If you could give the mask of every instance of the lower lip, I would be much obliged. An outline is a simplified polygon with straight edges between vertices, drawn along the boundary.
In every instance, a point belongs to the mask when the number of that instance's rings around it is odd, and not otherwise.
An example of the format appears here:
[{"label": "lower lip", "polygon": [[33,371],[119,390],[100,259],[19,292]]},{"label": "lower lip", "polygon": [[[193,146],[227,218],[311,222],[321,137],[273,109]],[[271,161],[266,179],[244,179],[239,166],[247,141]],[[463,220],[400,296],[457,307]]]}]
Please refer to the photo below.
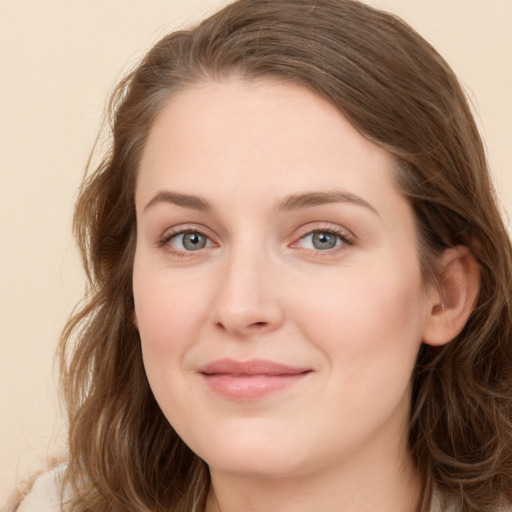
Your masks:
[{"label": "lower lip", "polygon": [[236,400],[254,400],[262,398],[294,385],[303,379],[309,372],[294,374],[272,375],[243,375],[221,374],[201,374],[209,387],[215,392],[229,399]]}]

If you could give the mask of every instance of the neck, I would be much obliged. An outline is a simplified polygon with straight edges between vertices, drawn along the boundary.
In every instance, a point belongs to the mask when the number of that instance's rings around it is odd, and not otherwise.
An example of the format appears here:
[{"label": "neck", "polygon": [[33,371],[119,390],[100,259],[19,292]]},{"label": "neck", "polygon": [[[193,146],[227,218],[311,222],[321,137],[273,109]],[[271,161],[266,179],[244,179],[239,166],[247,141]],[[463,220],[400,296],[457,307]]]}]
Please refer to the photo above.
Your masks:
[{"label": "neck", "polygon": [[413,512],[417,511],[421,490],[421,482],[415,464],[405,447],[400,453],[395,453],[396,457],[390,458],[389,450],[377,458],[374,452],[370,454],[360,454],[358,461],[351,457],[350,465],[336,464],[311,473],[291,476],[265,478],[261,477],[233,475],[211,470],[211,486],[207,501],[206,512],[267,512],[272,509],[281,512],[340,512]]}]

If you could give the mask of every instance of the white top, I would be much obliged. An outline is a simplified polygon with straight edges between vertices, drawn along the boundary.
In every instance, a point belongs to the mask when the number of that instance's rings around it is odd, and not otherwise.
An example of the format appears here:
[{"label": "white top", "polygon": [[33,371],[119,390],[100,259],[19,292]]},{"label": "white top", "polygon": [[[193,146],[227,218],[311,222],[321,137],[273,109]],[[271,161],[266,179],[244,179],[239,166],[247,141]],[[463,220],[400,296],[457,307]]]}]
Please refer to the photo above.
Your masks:
[{"label": "white top", "polygon": [[16,511],[17,512],[61,512],[60,495],[60,489],[59,482],[65,469],[65,465],[60,465],[52,470],[43,474],[37,478],[33,485],[31,490],[25,497]]},{"label": "white top", "polygon": [[[49,472],[43,474],[36,480],[31,490],[24,499],[16,512],[61,512],[60,499],[60,488],[59,481],[65,469],[65,465],[61,465]],[[441,512],[441,503],[437,495],[434,495],[430,512]],[[512,512],[512,508],[508,509],[502,512]],[[451,508],[443,512],[450,512]]]}]

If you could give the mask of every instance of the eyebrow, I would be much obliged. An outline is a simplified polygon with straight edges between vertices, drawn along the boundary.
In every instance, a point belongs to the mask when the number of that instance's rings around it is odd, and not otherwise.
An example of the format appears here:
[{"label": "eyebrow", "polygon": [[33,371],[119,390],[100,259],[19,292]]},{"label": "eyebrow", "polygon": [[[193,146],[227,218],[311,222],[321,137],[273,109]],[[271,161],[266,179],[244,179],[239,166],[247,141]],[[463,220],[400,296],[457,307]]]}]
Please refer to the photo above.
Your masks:
[{"label": "eyebrow", "polygon": [[[277,204],[276,211],[290,211],[313,207],[331,203],[349,203],[364,207],[379,216],[377,210],[369,203],[359,196],[342,190],[336,190],[332,191],[319,191],[288,195]],[[206,200],[198,196],[168,191],[160,191],[150,200],[144,208],[144,211],[158,204],[171,204],[186,208],[202,211],[208,211],[212,209],[210,203]]]},{"label": "eyebrow", "polygon": [[283,200],[278,203],[277,208],[278,211],[282,210],[287,211],[302,209],[332,203],[348,203],[363,207],[368,209],[379,216],[377,210],[369,203],[360,196],[341,190],[334,190],[332,191],[309,192],[298,194],[293,194],[286,196]]},{"label": "eyebrow", "polygon": [[144,208],[144,211],[148,210],[149,208],[162,203],[173,204],[181,207],[193,209],[201,211],[206,211],[211,210],[210,204],[204,199],[197,196],[167,191],[160,191],[150,200]]}]

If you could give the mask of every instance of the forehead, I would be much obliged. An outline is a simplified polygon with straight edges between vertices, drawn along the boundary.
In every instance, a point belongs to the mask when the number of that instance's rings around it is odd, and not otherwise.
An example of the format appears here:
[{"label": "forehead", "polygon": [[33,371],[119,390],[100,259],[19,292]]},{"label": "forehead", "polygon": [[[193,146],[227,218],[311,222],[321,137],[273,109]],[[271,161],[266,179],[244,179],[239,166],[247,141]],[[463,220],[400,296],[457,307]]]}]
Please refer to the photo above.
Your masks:
[{"label": "forehead", "polygon": [[375,200],[386,191],[399,196],[392,183],[393,160],[388,153],[365,138],[330,103],[297,85],[267,80],[254,81],[232,78],[221,81],[206,81],[186,88],[173,95],[157,117],[151,129],[141,162],[137,190],[137,201],[150,200],[149,195],[163,187],[177,189],[182,192],[221,196],[230,199],[253,196],[279,199],[281,195],[335,187]]}]

